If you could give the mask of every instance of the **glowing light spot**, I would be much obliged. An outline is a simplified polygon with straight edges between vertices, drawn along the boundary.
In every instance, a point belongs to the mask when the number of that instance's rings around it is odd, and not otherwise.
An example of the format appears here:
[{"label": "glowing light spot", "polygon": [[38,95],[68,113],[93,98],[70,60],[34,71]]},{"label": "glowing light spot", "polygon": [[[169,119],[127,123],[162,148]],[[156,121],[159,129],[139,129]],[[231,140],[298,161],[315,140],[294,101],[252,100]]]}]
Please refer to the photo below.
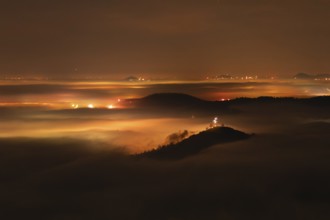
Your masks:
[{"label": "glowing light spot", "polygon": [[210,129],[221,126],[219,124],[219,118],[217,117],[215,117],[212,121],[207,128],[208,129]]},{"label": "glowing light spot", "polygon": [[213,124],[216,125],[218,122],[218,117],[215,117],[213,120]]},{"label": "glowing light spot", "polygon": [[87,107],[91,109],[95,108],[94,107],[94,105],[92,104],[88,104],[88,106]]},{"label": "glowing light spot", "polygon": [[72,104],[71,107],[75,109],[78,109],[79,107],[79,105],[77,104]]},{"label": "glowing light spot", "polygon": [[109,109],[113,109],[115,107],[112,105],[108,105],[107,108]]},{"label": "glowing light spot", "polygon": [[219,99],[219,101],[229,101],[231,100],[226,98],[223,98]]}]

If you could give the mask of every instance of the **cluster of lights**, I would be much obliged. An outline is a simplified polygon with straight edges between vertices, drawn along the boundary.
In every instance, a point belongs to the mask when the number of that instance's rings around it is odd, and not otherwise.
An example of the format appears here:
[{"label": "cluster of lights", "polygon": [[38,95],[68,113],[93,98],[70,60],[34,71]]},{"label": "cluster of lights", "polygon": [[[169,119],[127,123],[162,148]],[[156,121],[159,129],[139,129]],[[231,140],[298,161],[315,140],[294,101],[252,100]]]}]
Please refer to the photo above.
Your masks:
[{"label": "cluster of lights", "polygon": [[72,106],[71,104],[72,108],[77,109],[79,108],[79,105],[77,104],[72,104]]},{"label": "cluster of lights", "polygon": [[329,81],[330,81],[330,78],[316,78],[313,80],[318,81],[322,80]]},{"label": "cluster of lights", "polygon": [[[97,107],[95,105],[91,103],[86,105],[82,107],[78,104],[73,103],[72,105],[71,103],[71,107],[74,109],[82,108],[86,108],[93,109]],[[107,104],[109,105],[105,105],[104,108],[111,109],[117,108],[116,107],[116,106],[112,104]],[[119,98],[116,100],[118,104],[119,103],[123,101]]]},{"label": "cluster of lights", "polygon": [[230,99],[221,98],[220,101],[230,101]]},{"label": "cluster of lights", "polygon": [[248,76],[246,75],[245,77],[241,77],[242,80],[249,80],[258,79],[258,76]]},{"label": "cluster of lights", "polygon": [[207,128],[205,129],[210,129],[221,126],[219,124],[219,117],[214,117],[214,118]]},{"label": "cluster of lights", "polygon": [[228,74],[224,74],[222,75],[212,76],[208,76],[204,79],[209,80],[257,80],[259,78],[258,75],[250,75],[240,76],[236,76],[234,77]]},{"label": "cluster of lights", "polygon": [[[77,109],[81,107],[77,104],[71,104],[71,106],[73,109]],[[90,109],[94,109],[95,108],[94,104],[88,104],[86,107]],[[109,109],[113,109],[116,107],[114,105],[110,104],[111,105],[107,105],[106,108]]]},{"label": "cluster of lights", "polygon": [[213,124],[216,125],[218,124],[218,117],[215,117],[213,120]]}]

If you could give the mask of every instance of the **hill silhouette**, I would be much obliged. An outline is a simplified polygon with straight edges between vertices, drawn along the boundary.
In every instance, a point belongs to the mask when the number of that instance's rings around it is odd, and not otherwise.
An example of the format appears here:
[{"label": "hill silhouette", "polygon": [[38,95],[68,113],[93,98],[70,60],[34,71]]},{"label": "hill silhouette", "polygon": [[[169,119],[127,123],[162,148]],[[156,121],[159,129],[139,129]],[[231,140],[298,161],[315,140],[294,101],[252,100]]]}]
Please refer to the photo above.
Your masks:
[{"label": "hill silhouette", "polygon": [[330,74],[313,74],[303,73],[299,73],[295,75],[294,74],[294,79],[310,80],[315,79],[321,79],[330,78]]},{"label": "hill silhouette", "polygon": [[221,114],[236,115],[241,113],[245,107],[256,105],[273,105],[279,108],[282,106],[295,108],[299,105],[302,106],[326,108],[330,107],[330,96],[320,96],[304,98],[284,97],[277,97],[263,96],[255,98],[250,98],[244,97],[223,101],[211,101],[200,99],[190,95],[179,93],[157,93],[141,98],[128,100],[128,105],[130,108],[141,109],[146,113],[145,109],[154,110],[154,113],[164,115],[177,116],[182,115],[184,118],[188,115],[193,115],[198,117],[200,115],[206,114],[218,115],[220,111]]},{"label": "hill silhouette", "polygon": [[217,144],[231,142],[242,140],[249,138],[251,135],[245,133],[234,129],[229,127],[214,127],[216,128],[209,129],[201,132],[195,135],[193,135],[186,139],[178,143],[162,146],[156,149],[142,153],[136,156],[140,158],[143,157],[158,159],[181,159],[190,155],[196,154],[205,149]]},{"label": "hill silhouette", "polygon": [[220,107],[228,107],[234,104],[274,103],[284,103],[303,104],[330,105],[330,96],[319,96],[304,98],[285,97],[281,97],[261,96],[256,98],[252,98],[242,97],[226,101],[211,101],[200,99],[196,97],[187,94],[179,93],[155,93],[142,98],[128,100],[141,107],[153,107],[157,108],[168,107],[174,108],[191,107],[201,108]]},{"label": "hill silhouette", "polygon": [[197,98],[193,96],[181,93],[156,93],[147,96],[140,99],[136,99],[135,102],[138,105],[154,107],[163,107],[161,106],[174,107],[184,107],[199,106],[199,105],[207,103],[207,101]]},{"label": "hill silhouette", "polygon": [[212,113],[216,115],[220,107],[222,112],[228,112],[229,110],[227,109],[228,105],[224,102],[210,101],[201,99],[188,94],[180,93],[155,93],[157,94],[152,94],[142,98],[131,100],[130,101],[132,107],[145,109],[144,108],[154,109],[157,110],[157,113],[167,114],[184,115],[190,114],[193,115],[198,115],[198,114],[206,111]]}]

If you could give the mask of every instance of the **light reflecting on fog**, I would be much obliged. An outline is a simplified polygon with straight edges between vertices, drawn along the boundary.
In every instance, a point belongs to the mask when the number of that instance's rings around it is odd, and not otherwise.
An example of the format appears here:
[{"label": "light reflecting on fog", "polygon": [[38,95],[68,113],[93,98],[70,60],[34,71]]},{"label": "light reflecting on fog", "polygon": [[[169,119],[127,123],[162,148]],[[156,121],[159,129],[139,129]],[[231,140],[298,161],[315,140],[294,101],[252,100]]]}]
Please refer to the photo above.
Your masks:
[{"label": "light reflecting on fog", "polygon": [[284,116],[269,124],[269,115],[264,113],[277,114],[272,108],[267,109],[262,113],[258,113],[258,108],[251,110],[252,106],[243,110],[238,106],[236,110],[242,111],[246,115],[241,115],[219,112],[215,115],[213,114],[195,115],[190,112],[180,112],[176,115],[169,116],[150,110],[135,110],[130,104],[130,99],[139,98],[155,93],[175,92],[189,94],[204,99],[216,101],[227,101],[239,97],[275,96],[280,97],[308,97],[318,95],[329,95],[329,84],[324,82],[272,81],[259,81],[255,82],[156,82],[132,83],[122,82],[39,82],[11,83],[7,82],[0,84],[0,108],[1,112],[0,137],[66,137],[78,139],[95,140],[125,148],[130,152],[138,152],[153,148],[163,144],[167,136],[172,133],[184,130],[195,132],[205,129],[215,116],[222,115],[219,122],[248,131],[258,132],[265,131],[271,127],[281,126],[281,120],[294,120],[293,115]]}]

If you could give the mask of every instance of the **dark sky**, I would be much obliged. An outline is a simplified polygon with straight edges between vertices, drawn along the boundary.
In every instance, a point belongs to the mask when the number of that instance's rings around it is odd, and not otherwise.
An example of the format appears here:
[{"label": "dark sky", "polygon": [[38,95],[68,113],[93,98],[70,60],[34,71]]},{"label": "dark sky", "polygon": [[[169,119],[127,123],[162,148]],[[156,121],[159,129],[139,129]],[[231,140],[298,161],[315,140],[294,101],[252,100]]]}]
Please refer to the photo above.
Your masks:
[{"label": "dark sky", "polygon": [[186,78],[202,76],[206,73],[262,73],[266,74],[277,73],[283,76],[290,76],[298,72],[322,73],[330,71],[330,12],[330,0],[324,0],[196,0],[192,1],[184,0],[92,0],[51,1],[37,0],[2,0],[0,4],[0,74],[14,74],[52,76],[68,76],[72,75],[89,76],[105,76],[115,78],[120,78],[130,75],[142,74],[153,77],[176,77]]}]

